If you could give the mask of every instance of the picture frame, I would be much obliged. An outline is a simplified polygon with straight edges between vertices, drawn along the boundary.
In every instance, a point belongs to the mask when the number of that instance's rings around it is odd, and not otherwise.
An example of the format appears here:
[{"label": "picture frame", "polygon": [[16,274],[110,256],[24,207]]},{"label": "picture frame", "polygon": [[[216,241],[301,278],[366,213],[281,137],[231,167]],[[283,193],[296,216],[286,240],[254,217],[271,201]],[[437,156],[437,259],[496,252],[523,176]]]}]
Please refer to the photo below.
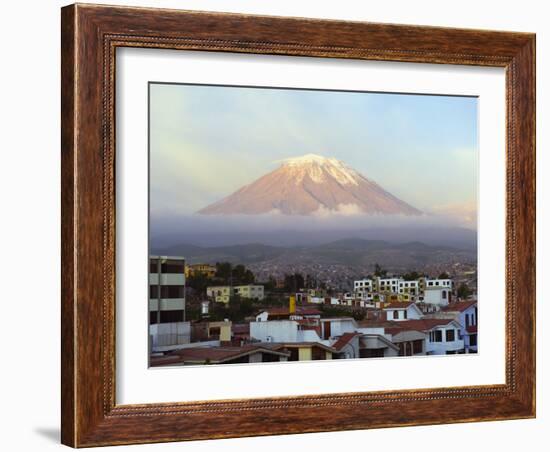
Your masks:
[{"label": "picture frame", "polygon": [[[61,144],[62,166],[62,316],[61,374],[62,402],[61,443],[79,447],[222,438],[527,418],[535,417],[535,34],[260,16],[233,14],[75,4],[62,8],[61,36],[62,40],[62,119]],[[116,404],[115,301],[116,288],[115,91],[116,49],[123,47],[315,57],[346,59],[499,67],[506,69],[506,276],[506,384],[242,399],[126,405]]]}]

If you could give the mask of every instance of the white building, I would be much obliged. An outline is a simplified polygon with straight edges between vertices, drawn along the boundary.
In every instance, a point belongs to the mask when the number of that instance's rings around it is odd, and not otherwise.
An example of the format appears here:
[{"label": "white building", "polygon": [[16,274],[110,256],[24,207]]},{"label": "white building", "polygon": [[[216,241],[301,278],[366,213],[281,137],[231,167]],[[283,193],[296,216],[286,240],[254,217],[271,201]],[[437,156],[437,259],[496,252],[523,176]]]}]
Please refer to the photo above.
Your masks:
[{"label": "white building", "polygon": [[414,296],[415,296],[419,295],[420,291],[420,284],[418,280],[408,281],[404,280],[400,280],[402,281],[399,281],[398,289],[398,293],[401,294],[408,294]]},{"label": "white building", "polygon": [[356,292],[363,291],[372,292],[373,288],[373,282],[371,279],[365,278],[366,279],[359,280],[355,280],[354,283],[354,291]]},{"label": "white building", "polygon": [[398,294],[399,292],[399,285],[403,280],[403,278],[397,277],[377,277],[375,285],[375,291],[382,292],[386,292]]},{"label": "white building", "polygon": [[449,304],[451,297],[451,288],[439,286],[435,286],[433,287],[426,287],[423,294],[423,302],[428,304],[435,305],[444,306]]},{"label": "white building", "polygon": [[410,319],[418,319],[422,318],[423,314],[422,312],[414,302],[394,302],[396,303],[391,303],[385,306],[383,310],[386,314],[386,319],[394,321],[402,321]]},{"label": "white building", "polygon": [[307,329],[301,330],[298,322],[294,320],[274,320],[270,321],[250,322],[250,337],[261,342],[292,343],[300,343],[307,342],[324,343],[315,330]]}]

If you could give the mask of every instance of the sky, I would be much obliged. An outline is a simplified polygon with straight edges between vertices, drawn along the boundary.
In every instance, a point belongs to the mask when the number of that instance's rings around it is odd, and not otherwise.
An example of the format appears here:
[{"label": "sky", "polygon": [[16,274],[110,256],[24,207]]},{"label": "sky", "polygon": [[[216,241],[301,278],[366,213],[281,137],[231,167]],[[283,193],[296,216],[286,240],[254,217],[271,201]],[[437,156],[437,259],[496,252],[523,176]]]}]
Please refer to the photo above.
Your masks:
[{"label": "sky", "polygon": [[169,219],[193,214],[198,210],[225,197],[278,167],[284,159],[311,153],[339,159],[402,200],[423,211],[469,217],[477,208],[477,98],[469,97],[330,91],[168,84],[151,83],[150,88],[150,217]]}]

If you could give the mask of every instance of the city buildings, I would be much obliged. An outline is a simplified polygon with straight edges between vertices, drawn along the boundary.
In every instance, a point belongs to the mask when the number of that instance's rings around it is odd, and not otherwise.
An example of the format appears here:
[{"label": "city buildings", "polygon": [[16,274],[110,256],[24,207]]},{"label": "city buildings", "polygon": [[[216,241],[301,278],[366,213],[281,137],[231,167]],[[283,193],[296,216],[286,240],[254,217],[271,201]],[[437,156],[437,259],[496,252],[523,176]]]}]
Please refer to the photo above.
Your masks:
[{"label": "city buildings", "polygon": [[[477,353],[478,316],[476,294],[462,301],[454,291],[452,278],[406,277],[396,275],[358,279],[346,285],[353,287],[353,291],[323,285],[316,287],[301,288],[291,294],[273,284],[267,292],[262,284],[233,285],[213,285],[207,286],[198,302],[196,318],[185,320],[185,275],[207,274],[207,264],[197,264],[191,269],[185,266],[185,260],[180,257],[152,256],[150,263],[150,329],[152,348],[151,366],[252,363],[294,361],[327,360]],[[255,311],[231,317],[236,308],[228,303],[233,297],[253,301],[246,306],[256,307]],[[281,302],[281,293],[286,299],[285,306],[271,304]],[[211,318],[209,308],[218,313],[215,319]]]}]

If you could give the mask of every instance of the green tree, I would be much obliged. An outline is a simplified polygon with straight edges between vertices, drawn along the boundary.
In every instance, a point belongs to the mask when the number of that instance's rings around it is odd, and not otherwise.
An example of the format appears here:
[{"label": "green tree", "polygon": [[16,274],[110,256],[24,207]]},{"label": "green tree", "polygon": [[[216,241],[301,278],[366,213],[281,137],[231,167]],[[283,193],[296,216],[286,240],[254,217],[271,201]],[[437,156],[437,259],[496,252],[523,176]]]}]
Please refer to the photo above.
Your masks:
[{"label": "green tree", "polygon": [[303,275],[300,273],[293,273],[295,274],[285,275],[285,289],[290,292],[296,292],[305,286],[305,281]]},{"label": "green tree", "polygon": [[383,269],[377,262],[375,265],[375,268],[374,275],[378,277],[385,277],[387,274],[387,270]]},{"label": "green tree", "polygon": [[412,281],[416,280],[422,276],[416,271],[410,271],[412,272],[405,273],[403,276],[404,280],[408,281]]},{"label": "green tree", "polygon": [[188,277],[186,281],[187,286],[192,288],[197,291],[201,295],[206,293],[206,287],[212,283],[205,274],[200,272],[196,272]]},{"label": "green tree", "polygon": [[457,296],[462,299],[465,299],[472,294],[472,290],[464,283],[463,283],[458,287],[457,292]]}]

